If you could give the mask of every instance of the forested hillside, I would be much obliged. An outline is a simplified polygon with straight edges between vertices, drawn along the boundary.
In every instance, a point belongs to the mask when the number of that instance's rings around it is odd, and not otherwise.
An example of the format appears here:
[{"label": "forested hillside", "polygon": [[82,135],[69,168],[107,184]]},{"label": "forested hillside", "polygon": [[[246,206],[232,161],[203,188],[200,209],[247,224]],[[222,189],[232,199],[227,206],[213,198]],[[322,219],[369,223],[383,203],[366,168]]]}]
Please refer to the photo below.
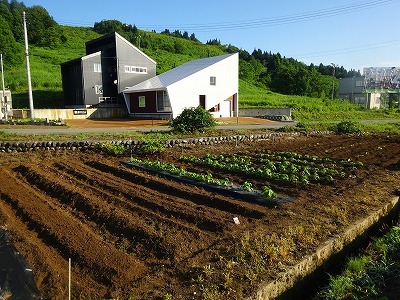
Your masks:
[{"label": "forested hillside", "polygon": [[[218,39],[211,39],[204,44],[197,40],[194,33],[182,32],[178,30],[171,31],[167,29],[160,33],[144,31],[139,29],[133,24],[123,24],[117,20],[105,20],[94,23],[93,28],[81,28],[58,25],[42,6],[27,7],[21,2],[14,0],[0,0],[0,53],[3,53],[4,61],[6,84],[12,90],[14,97],[14,107],[25,107],[26,78],[24,48],[22,12],[26,12],[33,89],[35,98],[40,98],[39,107],[62,107],[62,89],[60,67],[60,63],[85,55],[85,42],[107,33],[115,31],[119,33],[151,57],[157,62],[157,73],[161,73],[190,60],[227,53],[239,52],[240,58],[240,87],[251,85],[256,87],[259,92],[265,94],[269,91],[289,95],[295,95],[321,98],[330,97],[332,90],[332,66],[316,65],[307,65],[292,58],[282,57],[279,53],[275,54],[261,49],[256,49],[251,53],[232,45],[222,45]],[[342,67],[335,70],[336,78],[349,77],[360,74],[354,70],[347,71]],[[246,94],[241,94],[241,100],[246,101]],[[334,87],[337,88],[337,80]]]}]

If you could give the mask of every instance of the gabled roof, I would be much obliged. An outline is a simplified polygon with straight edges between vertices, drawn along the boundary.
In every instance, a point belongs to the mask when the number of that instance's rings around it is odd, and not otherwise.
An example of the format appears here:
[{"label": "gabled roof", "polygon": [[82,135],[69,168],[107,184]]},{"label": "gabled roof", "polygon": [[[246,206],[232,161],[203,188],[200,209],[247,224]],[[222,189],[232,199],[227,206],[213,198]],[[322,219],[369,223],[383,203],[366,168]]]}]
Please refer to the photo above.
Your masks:
[{"label": "gabled roof", "polygon": [[149,79],[129,88],[125,89],[123,93],[130,92],[152,90],[162,90],[166,88],[170,85],[175,83],[206,68],[219,62],[235,54],[228,54],[224,55],[217,56],[201,59],[191,61],[184,64],[159,75]]}]

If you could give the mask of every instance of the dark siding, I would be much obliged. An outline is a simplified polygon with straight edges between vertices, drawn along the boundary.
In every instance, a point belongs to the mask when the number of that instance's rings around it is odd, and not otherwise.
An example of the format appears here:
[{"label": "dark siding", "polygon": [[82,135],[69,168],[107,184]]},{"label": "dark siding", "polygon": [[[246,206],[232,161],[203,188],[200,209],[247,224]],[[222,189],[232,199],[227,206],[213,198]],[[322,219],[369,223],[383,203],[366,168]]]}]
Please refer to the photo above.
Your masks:
[{"label": "dark siding", "polygon": [[[117,97],[120,105],[125,105],[122,92],[128,87],[135,85],[156,75],[156,64],[137,49],[116,34],[112,33],[86,43],[86,51],[87,55],[93,54],[97,52],[101,52],[101,56],[84,57],[76,61],[82,62],[83,71],[81,71],[79,77],[75,75],[71,76],[68,70],[70,62],[63,64],[62,70],[65,105],[95,105],[99,103],[99,97]],[[147,74],[137,73],[125,73],[125,65],[143,67],[147,67]],[[101,63],[102,69],[101,73],[94,72],[94,63]],[[95,85],[101,85],[103,90],[103,94],[96,94]],[[80,89],[79,94],[79,99],[76,99],[77,89]],[[156,105],[154,100],[154,107]]]},{"label": "dark siding", "polygon": [[63,90],[64,105],[69,106],[84,106],[84,96],[82,84],[82,74],[81,59],[75,60],[61,65],[61,70]]},{"label": "dark siding", "polygon": [[113,48],[115,49],[116,45],[115,40],[115,33],[112,33],[88,42],[86,42],[86,53],[87,55],[95,53],[99,51],[104,51],[108,49]]},{"label": "dark siding", "polygon": [[[130,113],[155,113],[157,112],[156,99],[156,92],[153,91],[151,92],[136,93],[130,94],[130,105],[131,109]],[[139,107],[139,96],[145,96],[146,106],[147,107]]]}]

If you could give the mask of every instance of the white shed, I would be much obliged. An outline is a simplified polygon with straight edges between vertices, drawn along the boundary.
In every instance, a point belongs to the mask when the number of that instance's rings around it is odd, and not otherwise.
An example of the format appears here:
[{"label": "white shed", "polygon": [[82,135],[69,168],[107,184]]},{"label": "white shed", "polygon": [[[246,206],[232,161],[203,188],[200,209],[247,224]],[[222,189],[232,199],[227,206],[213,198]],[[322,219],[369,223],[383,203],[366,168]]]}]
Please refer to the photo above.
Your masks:
[{"label": "white shed", "polygon": [[196,60],[186,63],[169,71],[149,79],[127,89],[123,93],[130,117],[145,118],[154,118],[167,119],[174,118],[180,114],[185,108],[201,106],[210,112],[215,117],[231,117],[237,115],[238,107],[238,79],[239,57],[238,53],[234,53]]}]

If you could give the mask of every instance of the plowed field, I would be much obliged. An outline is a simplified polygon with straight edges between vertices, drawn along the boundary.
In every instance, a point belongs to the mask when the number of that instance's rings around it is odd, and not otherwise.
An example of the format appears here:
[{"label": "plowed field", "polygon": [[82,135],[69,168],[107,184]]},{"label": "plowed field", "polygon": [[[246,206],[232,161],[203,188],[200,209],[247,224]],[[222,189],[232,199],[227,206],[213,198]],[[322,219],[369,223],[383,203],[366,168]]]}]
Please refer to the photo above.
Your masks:
[{"label": "plowed field", "polygon": [[[128,160],[89,152],[67,152],[63,151],[1,154],[0,221],[9,232],[18,250],[26,259],[34,274],[38,288],[45,299],[66,299],[68,290],[68,258],[72,258],[72,299],[95,299],[132,297],[132,299],[161,299],[171,294],[176,299],[202,299],[218,294],[225,299],[240,298],[251,295],[261,281],[266,281],[311,252],[326,239],[339,233],[346,226],[365,216],[391,197],[400,186],[400,137],[383,135],[363,136],[286,137],[273,141],[268,140],[247,142],[240,145],[228,144],[181,149],[171,149],[149,158],[184,165],[178,159],[181,154],[227,153],[268,149],[359,161],[365,164],[354,176],[336,181],[332,185],[288,186],[273,186],[278,192],[294,198],[293,202],[272,208],[209,192],[194,186],[173,181],[122,166],[120,160]],[[215,176],[228,176],[235,182],[251,181],[256,186],[263,185],[262,181],[214,170]],[[240,225],[233,224],[232,217],[239,217]]]}]

